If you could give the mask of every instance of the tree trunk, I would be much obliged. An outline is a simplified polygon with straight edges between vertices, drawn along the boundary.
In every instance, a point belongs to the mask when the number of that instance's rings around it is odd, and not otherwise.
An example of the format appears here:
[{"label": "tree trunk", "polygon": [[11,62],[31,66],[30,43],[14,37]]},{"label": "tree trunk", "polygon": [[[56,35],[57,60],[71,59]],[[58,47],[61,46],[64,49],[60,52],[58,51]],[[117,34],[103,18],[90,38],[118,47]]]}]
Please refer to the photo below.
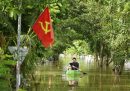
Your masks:
[{"label": "tree trunk", "polygon": [[122,60],[120,64],[120,67],[119,76],[122,72],[124,67],[125,61],[126,60]]},{"label": "tree trunk", "polygon": [[100,67],[104,66],[103,65],[103,45],[101,43],[101,47],[100,56]]},{"label": "tree trunk", "polygon": [[109,58],[107,54],[106,59],[106,66],[109,66]]},{"label": "tree trunk", "polygon": [[113,56],[113,52],[111,50],[111,55],[109,60],[108,65],[112,62]]}]

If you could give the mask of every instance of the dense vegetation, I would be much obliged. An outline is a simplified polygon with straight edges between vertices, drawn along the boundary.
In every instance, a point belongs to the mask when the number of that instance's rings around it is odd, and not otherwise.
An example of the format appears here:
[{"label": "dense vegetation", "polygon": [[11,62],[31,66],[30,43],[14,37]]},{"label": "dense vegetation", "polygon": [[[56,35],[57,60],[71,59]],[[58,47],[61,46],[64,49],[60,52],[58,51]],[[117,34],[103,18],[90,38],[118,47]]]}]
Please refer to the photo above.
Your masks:
[{"label": "dense vegetation", "polygon": [[[71,53],[75,52],[80,55],[81,53],[86,55],[91,53],[96,56],[94,57],[101,67],[105,65],[109,65],[112,61],[115,64],[119,64],[123,66],[125,61],[129,59],[130,55],[130,1],[128,0],[71,0],[25,0],[27,1],[21,0],[0,0],[0,29],[0,79],[4,78],[8,86],[13,87],[11,84],[14,84],[14,79],[15,75],[14,71],[16,62],[14,62],[12,57],[8,50],[8,46],[17,46],[17,18],[18,14],[22,14],[22,27],[21,46],[25,46],[29,47],[29,52],[22,66],[23,79],[24,78],[28,77],[28,79],[34,79],[33,75],[24,75],[27,73],[31,73],[33,68],[37,63],[41,62],[41,57],[43,61],[50,58],[57,60],[60,53],[62,53],[66,50],[72,50]],[[31,27],[40,13],[41,13],[46,6],[50,7],[51,15],[53,20],[53,24],[55,36],[55,42],[52,48],[47,49],[43,47],[33,32]],[[19,9],[19,2],[22,2],[22,7],[23,8]]]}]

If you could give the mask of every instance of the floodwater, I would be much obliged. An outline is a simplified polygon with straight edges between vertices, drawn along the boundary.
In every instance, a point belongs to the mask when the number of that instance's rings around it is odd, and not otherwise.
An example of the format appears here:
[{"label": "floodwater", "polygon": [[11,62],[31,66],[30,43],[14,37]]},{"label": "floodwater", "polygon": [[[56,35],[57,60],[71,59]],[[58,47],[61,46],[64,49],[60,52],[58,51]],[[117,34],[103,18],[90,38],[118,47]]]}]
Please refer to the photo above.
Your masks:
[{"label": "floodwater", "polygon": [[31,86],[29,87],[28,91],[130,91],[130,71],[129,67],[125,67],[123,72],[120,76],[118,75],[114,75],[112,72],[112,68],[111,66],[102,68],[98,67],[94,62],[88,62],[84,60],[79,61],[80,65],[80,69],[85,73],[88,73],[86,74],[81,74],[81,75],[78,80],[78,85],[74,86],[70,86],[68,85],[68,81],[66,78],[65,72],[65,68],[70,61],[67,61],[71,59],[64,59],[66,60],[61,60],[57,62],[48,62],[38,67],[35,72],[35,76],[37,80],[31,82]]}]

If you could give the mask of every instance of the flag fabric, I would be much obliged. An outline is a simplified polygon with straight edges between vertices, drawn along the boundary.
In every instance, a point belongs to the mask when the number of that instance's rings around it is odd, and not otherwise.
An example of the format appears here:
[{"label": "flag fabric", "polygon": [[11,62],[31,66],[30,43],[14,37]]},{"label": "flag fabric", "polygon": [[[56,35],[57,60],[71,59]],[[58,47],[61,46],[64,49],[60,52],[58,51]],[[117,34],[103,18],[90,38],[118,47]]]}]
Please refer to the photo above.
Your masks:
[{"label": "flag fabric", "polygon": [[34,31],[43,45],[45,48],[52,46],[52,45],[54,41],[54,34],[53,30],[52,23],[50,15],[49,9],[47,6],[44,11],[40,14],[38,18],[32,27]]}]

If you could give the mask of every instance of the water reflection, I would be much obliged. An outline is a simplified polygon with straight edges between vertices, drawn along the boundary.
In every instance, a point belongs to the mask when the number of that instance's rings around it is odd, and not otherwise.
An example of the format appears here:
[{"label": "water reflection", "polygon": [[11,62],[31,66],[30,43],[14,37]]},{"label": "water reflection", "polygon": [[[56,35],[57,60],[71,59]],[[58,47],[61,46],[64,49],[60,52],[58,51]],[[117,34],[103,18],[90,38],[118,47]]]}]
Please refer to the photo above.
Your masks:
[{"label": "water reflection", "polygon": [[[35,75],[35,79],[37,79],[36,81],[32,81],[32,83],[28,90],[29,91],[130,91],[130,78],[129,80],[130,75],[130,71],[128,70],[123,70],[125,71],[121,74],[123,75],[116,75],[112,73],[112,67],[107,67],[102,68],[102,69],[93,63],[92,62],[88,64],[82,60],[81,62],[80,60],[80,65],[81,69],[85,72],[87,72],[87,74],[85,75],[82,74],[82,77],[78,77],[77,79],[79,80],[75,80],[72,78],[66,78],[65,72],[63,70],[64,66],[68,63],[65,59],[65,61],[61,61],[57,62],[54,63],[50,62],[39,67],[38,67],[37,71]],[[68,86],[70,79],[73,79],[73,81],[77,81],[78,83],[77,85],[73,86]]]},{"label": "water reflection", "polygon": [[67,82],[68,80],[68,85],[71,86],[78,86],[78,82],[80,77],[80,72],[77,70],[67,70],[66,75],[65,73],[66,77]]},{"label": "water reflection", "polygon": [[67,91],[74,91],[76,89],[74,88],[76,87],[72,86],[68,88],[70,89]]}]

